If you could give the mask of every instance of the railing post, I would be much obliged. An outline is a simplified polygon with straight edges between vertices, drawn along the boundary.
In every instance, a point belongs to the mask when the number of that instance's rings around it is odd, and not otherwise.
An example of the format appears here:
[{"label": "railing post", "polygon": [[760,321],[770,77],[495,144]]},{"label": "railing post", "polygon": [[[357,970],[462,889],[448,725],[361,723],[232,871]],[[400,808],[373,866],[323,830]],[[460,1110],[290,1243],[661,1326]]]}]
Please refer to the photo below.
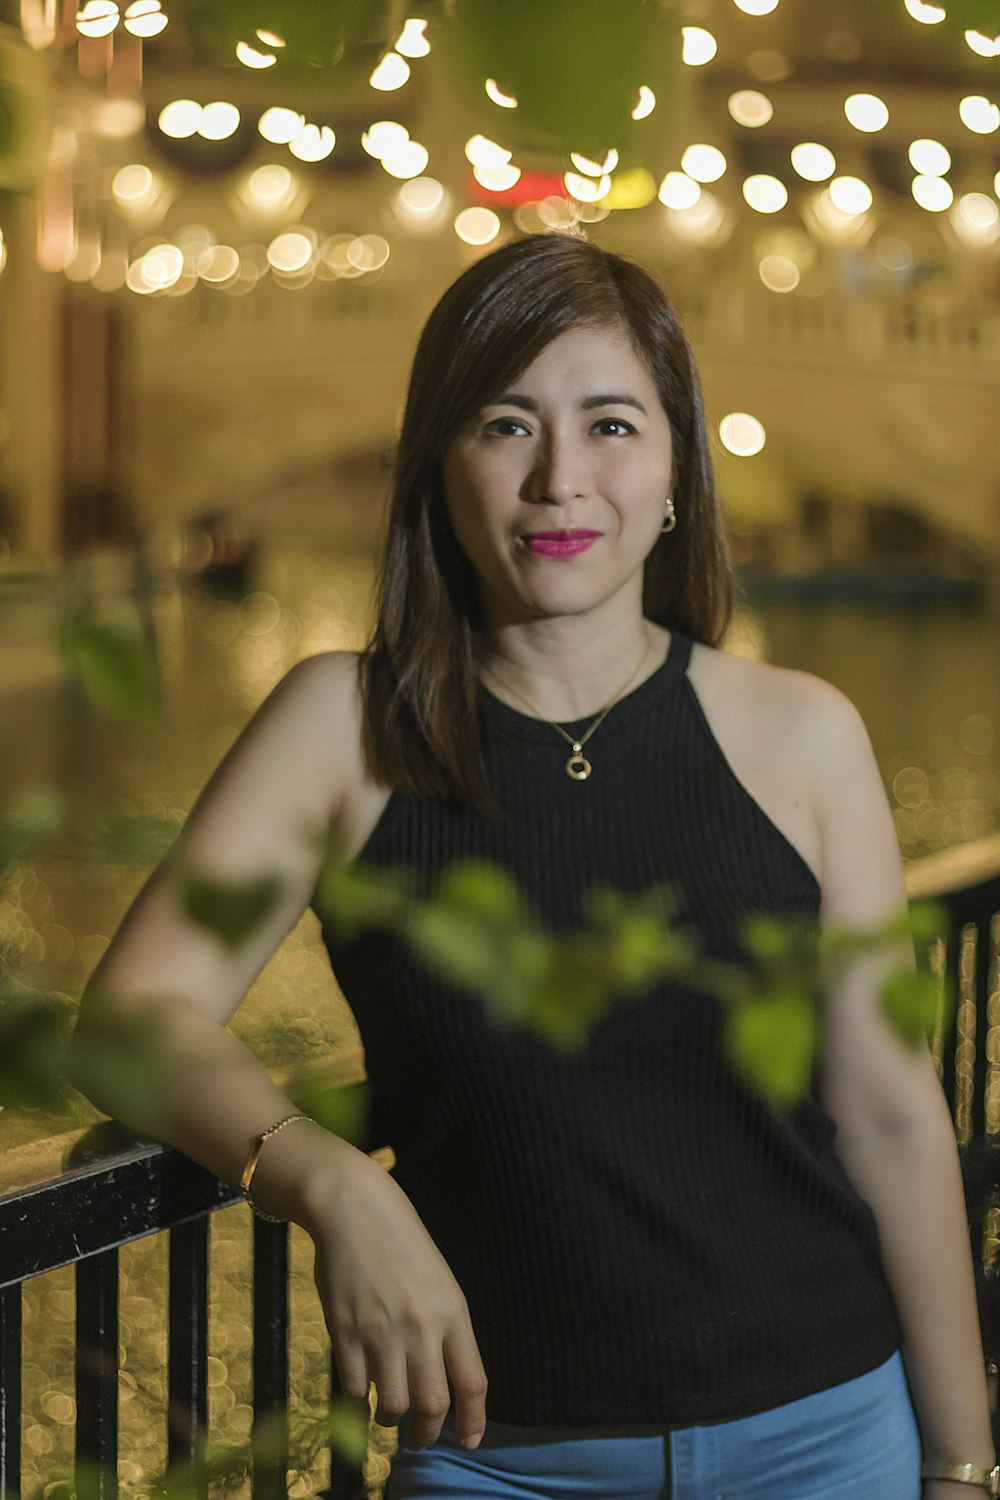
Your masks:
[{"label": "railing post", "polygon": [[21,1493],[21,1413],[22,1283],[17,1283],[0,1289],[0,1500],[12,1500]]},{"label": "railing post", "polygon": [[288,1438],[287,1408],[288,1396],[288,1224],[272,1224],[255,1216],[253,1223],[253,1434],[255,1442],[263,1439],[265,1451],[254,1456],[253,1500],[287,1500]]},{"label": "railing post", "polygon": [[[353,1463],[331,1445],[329,1486],[316,1500],[365,1500],[366,1491],[363,1462],[360,1466]],[[331,1347],[330,1360],[330,1390],[331,1402],[344,1396],[335,1357]],[[368,1407],[368,1399],[364,1398],[363,1402],[357,1402],[358,1406],[363,1409]]]},{"label": "railing post", "polygon": [[199,1450],[207,1430],[208,1217],[204,1215],[173,1226],[169,1232],[169,1256],[168,1463],[186,1465],[194,1494],[207,1495],[207,1477],[203,1463],[199,1461]]},{"label": "railing post", "polygon": [[118,1405],[118,1258],[117,1247],[81,1259],[76,1266],[76,1387],[77,1421],[76,1429],[77,1491],[80,1500],[115,1500],[117,1493]]}]

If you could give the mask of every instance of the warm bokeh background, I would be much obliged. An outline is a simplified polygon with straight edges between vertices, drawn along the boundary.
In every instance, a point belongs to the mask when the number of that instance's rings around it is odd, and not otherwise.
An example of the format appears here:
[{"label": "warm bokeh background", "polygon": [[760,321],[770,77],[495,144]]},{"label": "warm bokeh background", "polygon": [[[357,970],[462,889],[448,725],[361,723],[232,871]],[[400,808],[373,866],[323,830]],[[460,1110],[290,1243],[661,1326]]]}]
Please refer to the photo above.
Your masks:
[{"label": "warm bokeh background", "polygon": [[[719,481],[739,570],[740,604],[725,648],[820,674],[849,694],[869,724],[907,865],[958,847],[980,860],[1000,831],[1000,485],[996,438],[1000,373],[1000,49],[978,0],[697,0],[567,0],[399,4],[150,0],[1,0],[0,18],[0,803],[46,788],[73,804],[178,821],[254,708],[297,657],[364,641],[391,454],[414,343],[427,310],[460,270],[511,234],[567,228],[643,260],[679,305],[700,363]],[[76,995],[148,869],[150,854],[112,861],[63,847],[11,881],[0,896],[0,942],[40,983]],[[355,1032],[307,917],[274,959],[233,1023],[275,1065],[339,1052],[347,1075],[362,1066]],[[165,712],[153,731],[102,715],[81,690],[56,642],[60,619],[79,608],[154,634],[165,670]],[[40,1484],[63,1471],[73,1414],[49,1356],[25,1366],[36,1414],[24,1438]],[[32,1110],[0,1115],[5,1186],[30,1180],[44,1140],[89,1118],[82,1108],[70,1118]],[[239,1316],[212,1370],[216,1410],[247,1414]],[[51,1355],[72,1305],[54,1288],[46,1326]],[[313,1306],[305,1344],[318,1390],[321,1340]],[[139,1270],[134,1333],[156,1320]],[[156,1456],[138,1445],[121,1477],[134,1484]]]}]

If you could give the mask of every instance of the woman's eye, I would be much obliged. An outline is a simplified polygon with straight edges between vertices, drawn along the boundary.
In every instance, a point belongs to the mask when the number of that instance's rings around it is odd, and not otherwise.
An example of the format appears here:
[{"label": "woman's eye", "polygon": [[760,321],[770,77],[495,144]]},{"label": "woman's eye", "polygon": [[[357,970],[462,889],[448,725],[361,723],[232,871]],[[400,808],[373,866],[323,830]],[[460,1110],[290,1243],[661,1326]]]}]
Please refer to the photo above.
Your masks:
[{"label": "woman's eye", "polygon": [[496,419],[487,425],[485,431],[491,433],[495,433],[502,436],[509,435],[505,432],[500,432],[499,429],[519,428],[524,430],[523,424],[514,419],[501,418],[503,419]]},{"label": "woman's eye", "polygon": [[607,418],[609,419],[603,419],[595,425],[602,427],[606,427],[611,426],[619,428],[623,433],[628,434],[636,432],[634,427],[629,423],[621,419]]}]

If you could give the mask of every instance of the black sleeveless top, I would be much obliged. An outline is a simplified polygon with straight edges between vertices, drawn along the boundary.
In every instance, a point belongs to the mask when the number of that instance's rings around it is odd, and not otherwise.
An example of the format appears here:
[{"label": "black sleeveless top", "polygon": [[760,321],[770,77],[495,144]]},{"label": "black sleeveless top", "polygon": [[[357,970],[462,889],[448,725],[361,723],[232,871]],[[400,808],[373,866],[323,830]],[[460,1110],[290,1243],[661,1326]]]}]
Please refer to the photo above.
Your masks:
[{"label": "black sleeveless top", "polygon": [[[721,1002],[670,982],[613,1006],[598,1022],[583,1053],[569,1058],[529,1031],[499,1028],[475,996],[436,977],[394,936],[372,929],[347,941],[324,928],[324,942],[364,1043],[371,1109],[366,1151],[389,1145],[397,1155],[394,1172],[464,1291],[489,1384],[486,1418],[521,1426],[687,1425],[750,1415],[860,1375],[888,1358],[900,1345],[900,1331],[883,1271],[875,1215],[851,1185],[831,1147],[835,1124],[812,1097],[790,1114],[773,1107],[739,1078],[721,1053]],[[686,911],[675,919],[711,958],[749,963],[736,928],[750,912],[801,913],[818,922],[820,888],[808,865],[740,783],[715,739],[686,671],[693,641],[674,630],[666,663],[614,706],[586,746],[594,771],[584,783],[565,775],[569,746],[548,724],[518,712],[482,688],[480,713],[487,770],[504,816],[496,821],[457,801],[395,791],[359,859],[368,867],[407,866],[427,890],[450,860],[476,856],[506,867],[549,929],[583,926],[583,892],[609,885],[631,894],[668,880],[682,892]],[[575,737],[594,716],[562,727]]]}]

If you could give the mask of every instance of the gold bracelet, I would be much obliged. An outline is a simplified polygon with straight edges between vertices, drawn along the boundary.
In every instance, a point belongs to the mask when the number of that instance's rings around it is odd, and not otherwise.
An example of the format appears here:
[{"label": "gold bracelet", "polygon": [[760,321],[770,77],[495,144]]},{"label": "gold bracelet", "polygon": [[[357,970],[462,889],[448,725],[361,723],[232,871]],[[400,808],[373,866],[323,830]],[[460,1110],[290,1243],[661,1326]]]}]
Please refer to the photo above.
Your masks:
[{"label": "gold bracelet", "polygon": [[244,1198],[256,1216],[271,1223],[283,1223],[288,1221],[262,1210],[255,1202],[250,1191],[252,1179],[263,1147],[267,1140],[290,1123],[301,1120],[309,1120],[307,1116],[294,1114],[284,1118],[273,1124],[257,1136],[252,1146],[242,1173],[239,1186]]},{"label": "gold bracelet", "polygon": [[992,1469],[970,1463],[955,1464],[940,1460],[924,1460],[921,1469],[921,1478],[938,1479],[967,1484],[982,1488],[992,1497],[1000,1497],[1000,1464],[996,1464]]}]

